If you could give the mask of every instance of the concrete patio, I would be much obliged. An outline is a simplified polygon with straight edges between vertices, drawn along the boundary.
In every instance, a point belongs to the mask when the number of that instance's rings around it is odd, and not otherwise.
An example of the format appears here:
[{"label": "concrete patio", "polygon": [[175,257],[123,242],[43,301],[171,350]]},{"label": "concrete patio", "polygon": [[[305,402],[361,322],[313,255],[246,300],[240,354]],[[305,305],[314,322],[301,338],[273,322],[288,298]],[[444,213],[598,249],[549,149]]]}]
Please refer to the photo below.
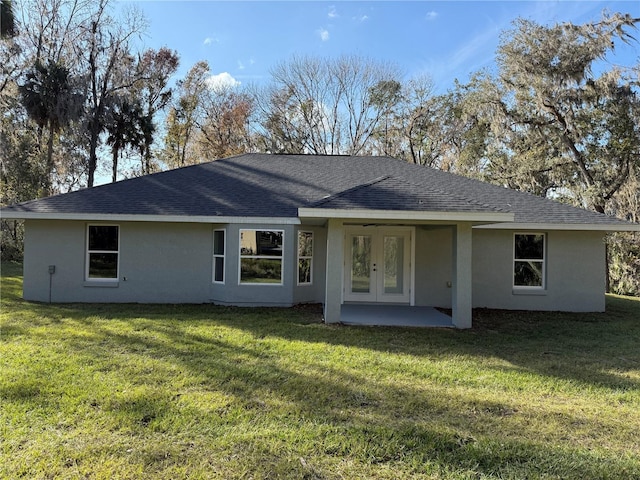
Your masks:
[{"label": "concrete patio", "polygon": [[341,307],[341,323],[348,325],[377,326],[397,326],[420,327],[454,327],[452,318],[432,307],[400,305],[380,305],[358,304],[343,304]]}]

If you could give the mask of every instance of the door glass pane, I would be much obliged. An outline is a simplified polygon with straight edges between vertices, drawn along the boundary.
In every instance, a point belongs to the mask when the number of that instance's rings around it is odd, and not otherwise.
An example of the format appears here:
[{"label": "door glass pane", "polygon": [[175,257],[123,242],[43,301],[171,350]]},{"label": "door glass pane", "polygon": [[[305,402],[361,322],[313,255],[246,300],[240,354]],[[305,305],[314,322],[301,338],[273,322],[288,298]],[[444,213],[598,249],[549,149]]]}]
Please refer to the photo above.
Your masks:
[{"label": "door glass pane", "polygon": [[404,236],[385,236],[383,244],[384,246],[384,294],[403,294],[404,265]]},{"label": "door glass pane", "polygon": [[371,237],[367,235],[354,235],[352,238],[351,292],[356,293],[370,293],[371,263]]}]

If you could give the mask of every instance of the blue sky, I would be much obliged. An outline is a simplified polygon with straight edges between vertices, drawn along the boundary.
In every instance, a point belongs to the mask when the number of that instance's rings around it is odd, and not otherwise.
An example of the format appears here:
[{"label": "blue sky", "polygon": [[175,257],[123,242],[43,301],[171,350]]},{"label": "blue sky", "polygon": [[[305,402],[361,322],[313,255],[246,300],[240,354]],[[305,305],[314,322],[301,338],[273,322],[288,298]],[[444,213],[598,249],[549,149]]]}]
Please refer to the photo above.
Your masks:
[{"label": "blue sky", "polygon": [[[198,60],[208,60],[213,75],[230,82],[262,84],[269,80],[269,70],[279,62],[285,61],[295,54],[334,57],[343,54],[355,54],[397,64],[407,78],[423,74],[430,75],[438,92],[445,92],[456,78],[464,82],[473,71],[492,66],[501,31],[509,28],[514,18],[521,17],[545,24],[568,21],[578,23],[598,19],[603,10],[620,11],[640,18],[640,1],[605,2],[592,0],[572,1],[394,1],[206,1],[149,0],[132,2],[121,0],[117,7],[134,5],[143,12],[149,23],[148,35],[143,39],[145,46],[155,48],[166,46],[178,51],[182,62],[176,78],[182,77]],[[612,61],[628,65],[640,61],[640,45],[622,47]]]}]

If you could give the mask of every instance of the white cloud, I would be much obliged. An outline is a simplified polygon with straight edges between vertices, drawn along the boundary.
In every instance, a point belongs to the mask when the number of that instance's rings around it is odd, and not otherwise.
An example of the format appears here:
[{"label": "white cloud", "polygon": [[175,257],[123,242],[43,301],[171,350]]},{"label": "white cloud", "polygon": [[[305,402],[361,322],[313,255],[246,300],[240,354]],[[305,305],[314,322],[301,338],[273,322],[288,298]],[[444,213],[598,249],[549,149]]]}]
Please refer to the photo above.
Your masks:
[{"label": "white cloud", "polygon": [[369,16],[365,14],[357,18],[358,21],[360,22],[364,22],[368,20],[369,20]]},{"label": "white cloud", "polygon": [[321,28],[317,30],[317,32],[323,42],[324,42],[328,41],[330,37],[329,32],[329,31],[323,28]]},{"label": "white cloud", "polygon": [[244,70],[246,67],[247,69],[247,64],[250,66],[255,64],[255,59],[252,57],[246,61],[246,62],[240,59],[237,62],[237,66],[239,70]]},{"label": "white cloud", "polygon": [[205,39],[203,43],[205,45],[210,45],[213,41],[214,40],[210,37],[209,37],[205,38]]},{"label": "white cloud", "polygon": [[241,83],[230,75],[228,72],[224,72],[212,75],[206,79],[206,83],[210,90],[217,90],[229,88],[233,88],[239,86]]},{"label": "white cloud", "polygon": [[434,11],[429,11],[426,15],[426,20],[430,21],[434,20],[438,17],[438,13]]},{"label": "white cloud", "polygon": [[336,7],[332,5],[332,6],[329,7],[328,17],[331,18],[335,18],[339,17],[339,14],[337,12]]}]

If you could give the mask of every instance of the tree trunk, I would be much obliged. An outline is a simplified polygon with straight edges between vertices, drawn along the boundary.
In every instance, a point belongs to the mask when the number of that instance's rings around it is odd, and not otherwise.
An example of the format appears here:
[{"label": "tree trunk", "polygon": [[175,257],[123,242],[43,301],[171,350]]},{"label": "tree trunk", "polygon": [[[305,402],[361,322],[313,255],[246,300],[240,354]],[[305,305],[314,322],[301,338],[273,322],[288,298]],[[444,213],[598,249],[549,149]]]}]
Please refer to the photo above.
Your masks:
[{"label": "tree trunk", "polygon": [[53,195],[52,188],[52,173],[54,168],[53,159],[54,129],[50,127],[49,133],[47,149],[46,174],[46,195]]},{"label": "tree trunk", "polygon": [[606,293],[610,293],[610,272],[609,268],[610,266],[609,247],[608,236],[605,236],[605,240],[604,238],[605,244],[605,291]]},{"label": "tree trunk", "polygon": [[94,183],[94,179],[95,173],[97,166],[97,149],[99,138],[100,131],[92,125],[90,129],[89,161],[88,168],[88,174],[87,187],[89,188],[93,187]]},{"label": "tree trunk", "polygon": [[112,148],[113,157],[112,174],[112,181],[114,184],[117,180],[117,169],[118,165],[119,147],[118,143],[114,143],[113,147]]},{"label": "tree trunk", "polygon": [[151,157],[150,144],[149,144],[145,142],[144,151],[144,174],[147,175],[151,173]]}]

